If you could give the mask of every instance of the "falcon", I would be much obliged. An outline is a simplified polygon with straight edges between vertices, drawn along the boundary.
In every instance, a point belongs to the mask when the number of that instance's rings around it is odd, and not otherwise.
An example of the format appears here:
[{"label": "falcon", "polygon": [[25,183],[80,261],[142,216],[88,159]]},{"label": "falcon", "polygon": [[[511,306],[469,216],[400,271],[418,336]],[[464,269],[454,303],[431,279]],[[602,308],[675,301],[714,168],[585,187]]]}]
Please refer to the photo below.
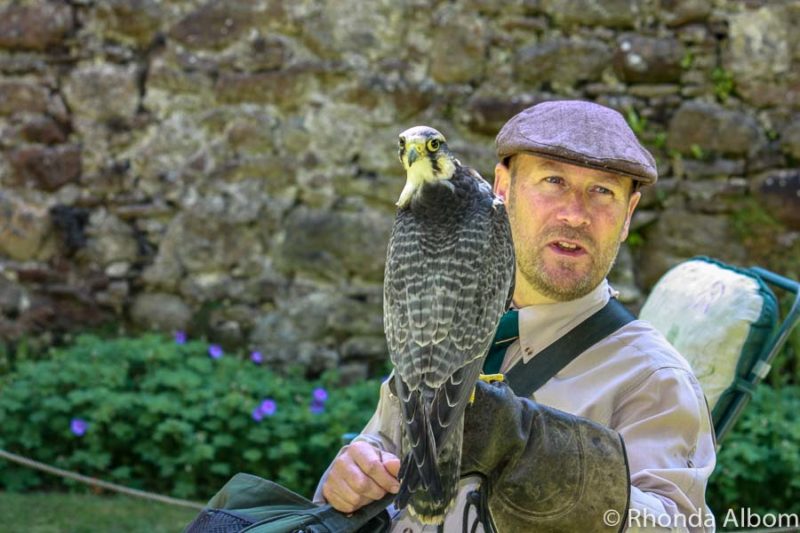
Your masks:
[{"label": "falcon", "polygon": [[450,151],[443,135],[432,127],[418,126],[404,131],[399,138],[399,157],[407,174],[388,246],[384,283],[384,327],[394,371],[391,385],[402,406],[401,486],[394,503],[399,509],[407,506],[410,514],[423,524],[441,524],[456,500],[459,479],[464,411],[470,399],[500,318],[510,303],[514,277],[514,255],[509,222],[503,202],[493,194],[491,186],[474,170],[461,164]]}]

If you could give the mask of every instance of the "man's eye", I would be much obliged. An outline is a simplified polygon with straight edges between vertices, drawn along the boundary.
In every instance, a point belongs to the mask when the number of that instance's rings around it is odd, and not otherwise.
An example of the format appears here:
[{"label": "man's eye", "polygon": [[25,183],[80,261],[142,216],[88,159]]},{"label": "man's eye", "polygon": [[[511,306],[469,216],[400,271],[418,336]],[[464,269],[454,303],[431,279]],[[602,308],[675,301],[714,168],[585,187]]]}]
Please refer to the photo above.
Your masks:
[{"label": "man's eye", "polygon": [[562,178],[558,176],[549,176],[545,178],[544,177],[544,181],[551,184],[561,184],[564,182],[563,178]]},{"label": "man's eye", "polygon": [[599,186],[597,186],[593,189],[597,192],[604,195],[614,195],[613,191],[605,187]]}]

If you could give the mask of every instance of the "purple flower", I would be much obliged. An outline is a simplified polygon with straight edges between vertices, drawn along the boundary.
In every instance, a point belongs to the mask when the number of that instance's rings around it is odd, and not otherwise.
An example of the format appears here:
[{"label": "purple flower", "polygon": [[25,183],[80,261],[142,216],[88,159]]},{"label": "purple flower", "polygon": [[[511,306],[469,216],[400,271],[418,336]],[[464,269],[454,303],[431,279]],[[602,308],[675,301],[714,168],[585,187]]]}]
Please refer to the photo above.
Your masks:
[{"label": "purple flower", "polygon": [[324,404],[328,397],[327,391],[323,388],[315,388],[312,394],[314,401],[321,404]]},{"label": "purple flower", "polygon": [[175,343],[181,345],[186,343],[187,339],[186,333],[183,331],[176,331],[174,335],[174,337]]},{"label": "purple flower", "polygon": [[256,406],[252,411],[251,415],[253,419],[257,422],[259,422],[263,419],[264,415],[261,410],[260,406]]},{"label": "purple flower", "polygon": [[312,402],[309,407],[309,411],[313,414],[322,414],[325,410],[325,408],[324,403],[315,401],[312,401]]},{"label": "purple flower", "polygon": [[213,359],[218,359],[222,357],[223,355],[223,349],[218,345],[213,344],[209,346],[208,352],[209,356]]},{"label": "purple flower", "polygon": [[273,399],[269,398],[262,401],[259,407],[260,412],[264,416],[270,416],[274,415],[277,409],[276,403]]},{"label": "purple flower", "polygon": [[73,418],[70,423],[70,429],[73,434],[79,437],[84,435],[88,428],[88,424],[85,420],[78,418]]},{"label": "purple flower", "polygon": [[263,362],[263,358],[262,354],[258,351],[253,351],[251,354],[250,358],[252,362],[258,365],[259,365]]}]

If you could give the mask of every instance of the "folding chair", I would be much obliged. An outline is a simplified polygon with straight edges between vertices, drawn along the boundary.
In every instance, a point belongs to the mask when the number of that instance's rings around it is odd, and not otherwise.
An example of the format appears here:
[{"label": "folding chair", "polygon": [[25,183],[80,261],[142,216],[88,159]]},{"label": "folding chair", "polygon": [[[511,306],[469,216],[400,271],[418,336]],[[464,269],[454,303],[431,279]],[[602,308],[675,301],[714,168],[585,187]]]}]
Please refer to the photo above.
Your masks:
[{"label": "folding chair", "polygon": [[[774,359],[781,351],[790,333],[800,320],[800,284],[759,267],[737,268],[707,257],[695,257],[677,265],[662,276],[647,299],[639,317],[652,323],[689,362],[704,390],[711,410],[718,445],[722,442],[741,414],[755,388],[767,375]],[[778,300],[768,284],[794,295],[794,301],[787,315],[780,322]]]}]

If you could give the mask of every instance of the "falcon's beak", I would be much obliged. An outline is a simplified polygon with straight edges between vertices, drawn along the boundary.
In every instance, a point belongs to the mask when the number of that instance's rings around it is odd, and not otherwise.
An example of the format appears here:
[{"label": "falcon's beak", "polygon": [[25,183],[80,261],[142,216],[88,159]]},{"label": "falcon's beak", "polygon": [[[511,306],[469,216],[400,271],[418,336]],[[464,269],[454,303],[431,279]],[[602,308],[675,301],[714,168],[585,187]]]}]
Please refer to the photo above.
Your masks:
[{"label": "falcon's beak", "polygon": [[407,158],[408,162],[408,166],[410,167],[416,162],[419,157],[419,155],[415,147],[411,146],[409,149]]}]

